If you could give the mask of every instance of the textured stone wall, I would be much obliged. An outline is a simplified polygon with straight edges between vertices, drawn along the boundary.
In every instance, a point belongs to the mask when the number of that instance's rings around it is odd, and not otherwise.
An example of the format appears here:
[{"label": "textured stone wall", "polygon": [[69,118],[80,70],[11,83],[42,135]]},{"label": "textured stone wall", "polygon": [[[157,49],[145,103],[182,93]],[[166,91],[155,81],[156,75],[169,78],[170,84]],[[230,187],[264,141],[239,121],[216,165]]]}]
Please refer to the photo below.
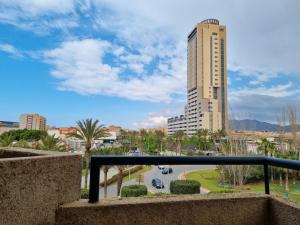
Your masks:
[{"label": "textured stone wall", "polygon": [[[81,156],[67,153],[57,153],[31,150],[32,154],[40,154],[37,156],[30,156],[30,150],[21,150],[19,149],[16,154],[17,158],[0,158],[0,225],[51,225],[55,224],[55,211],[61,204],[72,202],[80,198],[81,166]],[[20,157],[23,151],[26,157]]]},{"label": "textured stone wall", "polygon": [[141,225],[268,225],[268,197],[257,195],[238,195],[240,194],[230,195],[226,194],[224,195],[209,195],[205,196],[197,195],[180,196],[176,197],[146,198],[129,198],[121,200],[108,200],[95,204],[90,204],[85,201],[80,201],[65,205],[59,208],[57,215],[57,225]]},{"label": "textured stone wall", "polygon": [[36,156],[40,154],[35,154],[29,151],[12,150],[8,150],[0,148],[0,159],[3,158],[12,158],[21,157]]},{"label": "textured stone wall", "polygon": [[272,225],[300,225],[300,205],[298,202],[298,204],[287,202],[285,200],[277,198],[272,198],[270,201],[270,220]]}]

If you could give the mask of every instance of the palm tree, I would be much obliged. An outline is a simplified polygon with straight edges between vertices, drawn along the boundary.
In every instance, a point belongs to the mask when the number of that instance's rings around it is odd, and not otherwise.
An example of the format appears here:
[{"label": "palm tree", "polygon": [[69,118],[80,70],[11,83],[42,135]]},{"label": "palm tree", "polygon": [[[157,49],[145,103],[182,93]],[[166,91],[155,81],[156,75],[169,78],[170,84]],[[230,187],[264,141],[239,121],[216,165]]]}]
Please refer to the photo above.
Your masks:
[{"label": "palm tree", "polygon": [[221,137],[222,137],[226,136],[224,135],[224,131],[222,130],[218,130],[214,132],[213,133],[212,131],[210,135],[214,145],[216,151],[217,150],[218,150],[217,146],[217,142],[215,141],[219,140],[219,144],[220,142]]},{"label": "palm tree", "polygon": [[57,137],[56,138],[54,133],[53,135],[46,135],[42,136],[40,142],[42,142],[38,144],[38,148],[40,149],[47,150],[60,151],[64,151],[66,149],[65,146],[65,145],[61,138]]},{"label": "palm tree", "polygon": [[128,133],[130,145],[130,150],[132,150],[132,148],[137,146],[138,138],[139,133],[138,132],[134,130],[135,131],[129,131]]},{"label": "palm tree", "polygon": [[204,150],[208,149],[207,148],[207,139],[209,132],[209,130],[207,129],[198,129],[196,135],[198,136],[199,140],[199,151],[200,149],[200,144],[203,139],[204,145]]},{"label": "palm tree", "polygon": [[[260,153],[264,153],[265,157],[266,156],[270,155],[271,157],[276,153],[276,149],[273,143],[268,140],[269,139],[263,138],[262,138],[260,142],[259,141],[257,149]],[[270,171],[271,175],[271,182],[273,182],[274,178],[273,174],[273,170],[272,166]]]},{"label": "palm tree", "polygon": [[147,133],[148,132],[144,129],[142,129],[139,131],[140,141],[140,146],[143,154],[144,150],[144,146]]},{"label": "palm tree", "polygon": [[[109,169],[113,166],[105,165],[103,166],[102,167],[104,175],[104,198],[107,198],[107,187],[108,173]],[[111,153],[113,150],[113,148],[100,148],[96,150],[97,152],[97,154],[103,155],[107,155],[111,154]]]},{"label": "palm tree", "polygon": [[159,142],[160,148],[160,152],[162,152],[163,142],[165,137],[165,133],[164,132],[160,130],[156,130],[155,133],[156,136]]},{"label": "palm tree", "polygon": [[263,152],[265,156],[271,155],[272,157],[275,151],[275,147],[274,144],[267,139],[266,138],[262,138],[260,142],[259,141],[257,149],[259,152]]},{"label": "palm tree", "polygon": [[97,120],[93,121],[92,119],[86,119],[81,121],[77,121],[77,131],[76,133],[72,133],[67,136],[72,137],[74,137],[84,141],[85,143],[85,153],[84,153],[86,165],[85,176],[85,180],[84,187],[87,188],[87,180],[89,172],[89,162],[91,154],[91,147],[95,140],[108,135],[107,130],[102,123],[99,126],[99,121]]},{"label": "palm tree", "polygon": [[25,140],[20,140],[12,146],[15,146],[13,147],[27,148],[31,148],[30,144]]},{"label": "palm tree", "polygon": [[120,196],[122,184],[123,182],[123,175],[124,177],[123,173],[125,169],[125,166],[121,165],[117,167],[119,168],[118,169],[119,173],[118,171],[117,187],[117,196]]},{"label": "palm tree", "polygon": [[175,132],[174,135],[175,139],[177,143],[177,147],[176,154],[177,156],[177,150],[179,150],[179,154],[181,155],[181,143],[184,136],[184,132],[183,130],[179,130]]},{"label": "palm tree", "polygon": [[128,136],[128,132],[125,130],[121,129],[120,134],[118,137],[118,141],[121,145],[123,149],[123,150],[125,153],[128,149],[129,143]]},{"label": "palm tree", "polygon": [[110,168],[110,166],[106,165],[104,167],[103,165],[104,180],[104,198],[107,198],[107,186],[108,172]]},{"label": "palm tree", "polygon": [[8,147],[11,146],[15,138],[13,134],[9,133],[3,133],[0,137],[0,146],[4,147]]}]

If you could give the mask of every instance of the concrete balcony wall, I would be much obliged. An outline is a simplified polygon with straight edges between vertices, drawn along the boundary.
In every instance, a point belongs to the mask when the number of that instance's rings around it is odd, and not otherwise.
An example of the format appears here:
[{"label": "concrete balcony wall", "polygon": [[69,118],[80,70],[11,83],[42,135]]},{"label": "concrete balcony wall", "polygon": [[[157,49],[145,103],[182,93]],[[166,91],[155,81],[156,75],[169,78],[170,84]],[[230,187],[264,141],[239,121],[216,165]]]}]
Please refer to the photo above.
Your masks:
[{"label": "concrete balcony wall", "polygon": [[0,225],[51,225],[55,224],[55,211],[60,205],[78,200],[80,196],[81,168],[81,155],[24,149],[0,149]]},{"label": "concrete balcony wall", "polygon": [[283,199],[276,198],[272,198],[271,197],[269,206],[270,224],[275,225],[300,225],[300,205],[294,203],[288,202]]},{"label": "concrete balcony wall", "polygon": [[149,225],[269,225],[269,216],[268,211],[269,197],[265,195],[249,194],[222,194],[218,195],[192,195],[172,197],[148,198],[129,198],[121,200],[103,200],[99,203],[95,204],[90,204],[83,200],[69,204],[60,207],[57,213],[57,225]]}]

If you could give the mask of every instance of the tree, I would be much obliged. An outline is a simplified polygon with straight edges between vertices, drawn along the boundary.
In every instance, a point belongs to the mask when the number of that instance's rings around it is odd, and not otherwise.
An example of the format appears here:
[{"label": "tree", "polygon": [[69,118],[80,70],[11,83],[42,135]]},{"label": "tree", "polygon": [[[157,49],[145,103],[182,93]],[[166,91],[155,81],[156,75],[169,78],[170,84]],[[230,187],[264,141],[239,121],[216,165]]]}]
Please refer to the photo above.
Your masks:
[{"label": "tree", "polygon": [[275,148],[274,144],[267,139],[266,138],[262,138],[257,144],[258,144],[257,150],[261,153],[262,153],[266,156],[270,155],[273,156],[274,154]]},{"label": "tree", "polygon": [[[257,142],[258,146],[257,149],[259,153],[263,153],[265,156],[269,156],[270,155],[271,157],[277,154],[276,148],[275,148],[274,144],[267,139],[266,138],[262,138],[258,144]],[[270,168],[271,178],[271,182],[273,182],[274,178],[274,172],[272,167]]]},{"label": "tree", "polygon": [[[277,132],[279,136],[278,136],[280,148],[276,150],[276,157],[281,157],[284,153],[284,148],[285,134],[286,118],[286,114],[285,110],[282,110],[281,115],[277,115],[277,124],[278,124],[277,128]],[[284,185],[283,184],[282,179],[282,172],[283,172],[282,168],[279,168],[279,174],[280,186]]]},{"label": "tree", "polygon": [[211,132],[211,138],[213,142],[215,149],[216,150],[218,150],[217,147],[216,141],[219,140],[220,142],[221,137],[224,137],[225,136],[223,130],[218,130],[214,132]]},{"label": "tree", "polygon": [[209,130],[207,129],[199,129],[196,134],[199,139],[199,143],[198,146],[200,151],[200,147],[203,142],[203,145],[204,149],[202,150],[207,150],[207,138],[209,134]]},{"label": "tree", "polygon": [[95,139],[98,139],[102,137],[108,136],[107,129],[103,127],[105,126],[102,124],[99,125],[99,121],[97,120],[93,121],[92,119],[86,119],[81,121],[77,121],[77,132],[75,133],[71,133],[67,136],[72,137],[74,137],[84,141],[85,143],[85,153],[84,153],[86,165],[85,172],[85,180],[84,187],[87,188],[87,180],[89,172],[89,162],[91,154],[91,149],[93,142],[94,144]]},{"label": "tree", "polygon": [[38,141],[42,138],[40,137],[47,135],[47,133],[46,131],[34,130],[23,129],[19,129],[17,130],[12,130],[5,132],[0,135],[0,137],[3,136],[11,136],[11,139],[13,139],[13,141],[20,141],[22,140],[31,142]]},{"label": "tree", "polygon": [[[104,198],[107,198],[107,187],[108,173],[109,169],[113,166],[107,165],[106,165],[102,166],[102,167],[104,175]],[[112,153],[114,149],[112,148],[99,148],[96,150],[97,154],[102,155],[108,155]]]},{"label": "tree", "polygon": [[66,148],[64,143],[61,138],[57,137],[56,138],[54,133],[53,135],[48,135],[42,136],[39,145],[38,143],[38,148],[44,150],[60,151],[64,151]]},{"label": "tree", "polygon": [[0,146],[5,147],[7,147],[11,146],[14,140],[14,136],[10,133],[3,133],[0,137]]},{"label": "tree", "polygon": [[[298,128],[299,128],[297,116],[297,112],[295,107],[289,106],[288,108],[288,112],[289,124],[291,128],[292,133],[292,137],[291,144],[293,150],[296,151],[296,150],[298,146],[298,134],[297,136]],[[300,160],[300,157],[299,158]]]},{"label": "tree", "polygon": [[139,137],[140,139],[139,132],[135,130],[131,131],[130,134],[132,143],[132,147],[138,147],[139,143]]},{"label": "tree", "polygon": [[117,187],[117,196],[120,196],[122,184],[123,182],[123,175],[124,177],[123,173],[125,169],[125,166],[124,165],[120,165],[119,167],[118,165],[118,169],[119,173],[118,171]]},{"label": "tree", "polygon": [[156,136],[159,143],[160,148],[160,152],[162,152],[164,137],[165,139],[165,133],[164,132],[160,130],[156,130],[155,133]]},{"label": "tree", "polygon": [[32,148],[29,143],[25,140],[20,140],[12,146],[15,146],[13,147],[27,148]]},{"label": "tree", "polygon": [[139,132],[140,140],[140,147],[142,152],[144,152],[145,149],[144,146],[147,134],[147,131],[145,129],[141,129]]},{"label": "tree", "polygon": [[174,137],[176,141],[177,145],[176,156],[177,154],[178,149],[179,151],[179,155],[181,155],[181,143],[183,139],[184,135],[184,131],[183,130],[179,130],[174,133]]},{"label": "tree", "polygon": [[120,134],[117,138],[118,138],[118,142],[120,143],[122,147],[124,152],[128,151],[129,149],[129,143],[130,145],[128,138],[128,132],[125,130],[121,129]]}]

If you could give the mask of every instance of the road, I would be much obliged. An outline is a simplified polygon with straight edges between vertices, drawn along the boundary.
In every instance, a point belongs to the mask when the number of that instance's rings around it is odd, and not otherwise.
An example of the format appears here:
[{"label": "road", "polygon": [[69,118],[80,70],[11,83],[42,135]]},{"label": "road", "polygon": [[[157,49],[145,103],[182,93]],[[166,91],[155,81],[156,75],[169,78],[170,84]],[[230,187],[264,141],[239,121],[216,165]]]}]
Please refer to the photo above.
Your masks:
[{"label": "road", "polygon": [[[171,181],[174,180],[178,179],[179,174],[183,173],[187,171],[191,172],[190,171],[215,167],[216,166],[204,165],[175,165],[171,166],[173,169],[173,173],[171,174],[163,175],[157,166],[152,166],[152,169],[144,174],[144,182],[147,187],[149,191],[154,193],[161,192],[169,193],[169,186]],[[162,180],[164,184],[165,188],[163,189],[157,189],[153,187],[152,186],[152,182],[151,184],[153,178],[158,178]],[[116,197],[117,190],[117,186],[115,185],[111,185],[109,186],[108,187],[108,197]],[[134,180],[128,180],[130,181],[124,182],[122,186],[133,185],[131,184],[136,184],[138,183]],[[104,198],[104,192],[103,188],[100,188],[100,198]]]}]

